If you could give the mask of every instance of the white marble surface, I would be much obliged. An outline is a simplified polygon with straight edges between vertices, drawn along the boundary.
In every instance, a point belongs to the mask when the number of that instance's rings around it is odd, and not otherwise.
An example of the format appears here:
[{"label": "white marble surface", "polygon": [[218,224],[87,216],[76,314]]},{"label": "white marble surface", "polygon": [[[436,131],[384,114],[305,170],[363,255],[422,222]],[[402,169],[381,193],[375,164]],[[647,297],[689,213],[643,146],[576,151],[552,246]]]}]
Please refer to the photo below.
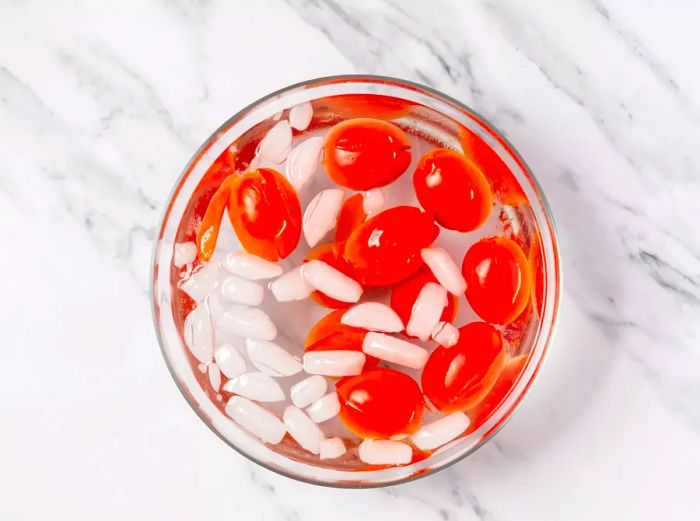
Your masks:
[{"label": "white marble surface", "polygon": [[[357,520],[388,516],[403,520],[696,519],[700,516],[700,241],[695,217],[700,207],[700,35],[700,3],[689,1],[398,1],[299,0],[250,2],[176,1],[26,2],[0,1],[0,204],[2,348],[0,352],[0,519],[175,519]],[[150,316],[147,281],[151,246],[163,203],[177,174],[198,144],[231,113],[271,90],[311,77],[352,71],[393,75],[429,84],[471,104],[503,130],[534,169],[549,198],[561,235],[565,288],[559,333],[542,377],[515,417],[488,446],[445,472],[399,487],[366,491],[329,490],[296,483],[254,466],[224,445],[195,417],[172,383],[157,347]]]}]

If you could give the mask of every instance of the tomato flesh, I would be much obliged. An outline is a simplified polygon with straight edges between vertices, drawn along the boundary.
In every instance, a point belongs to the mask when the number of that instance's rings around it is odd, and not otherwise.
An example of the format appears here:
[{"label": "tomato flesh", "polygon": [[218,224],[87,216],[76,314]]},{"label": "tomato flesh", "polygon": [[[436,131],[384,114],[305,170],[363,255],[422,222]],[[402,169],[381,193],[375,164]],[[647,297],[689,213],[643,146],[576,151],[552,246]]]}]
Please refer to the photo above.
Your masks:
[{"label": "tomato flesh", "polygon": [[437,222],[445,228],[465,232],[475,230],[487,219],[492,207],[492,197],[488,181],[478,166],[458,152],[448,149],[434,149],[420,158],[413,176],[414,188],[418,199],[423,208],[433,213]]},{"label": "tomato flesh", "polygon": [[356,376],[344,378],[336,385],[341,407],[339,416],[348,429],[357,435],[366,438],[388,438],[405,434],[412,434],[420,427],[424,406],[423,398],[420,389],[414,380],[407,375],[391,369],[377,368]]},{"label": "tomato flesh", "polygon": [[[353,278],[354,276],[352,268],[343,257],[337,254],[335,246],[333,243],[318,245],[310,251],[305,258],[304,263],[313,260],[319,260],[326,263],[349,277]],[[311,299],[317,303],[326,307],[333,308],[344,308],[349,307],[352,303],[339,301],[328,296],[317,290],[311,293]]]},{"label": "tomato flesh", "polygon": [[431,215],[410,206],[398,206],[382,212],[366,221],[353,231],[345,245],[344,257],[352,266],[357,280],[365,286],[373,286],[392,285],[410,276],[424,264],[420,255],[421,249],[429,246],[436,238],[440,230],[435,224]]},{"label": "tomato flesh", "polygon": [[[438,282],[431,271],[424,265],[416,271],[413,275],[393,286],[391,293],[391,297],[390,304],[392,308],[399,316],[404,324],[407,324],[411,315],[413,306],[423,286],[430,282]],[[448,302],[444,309],[440,319],[442,321],[453,323],[456,318],[458,310],[458,297],[448,293]]]},{"label": "tomato flesh", "polygon": [[462,266],[462,272],[467,282],[466,297],[474,311],[485,321],[495,324],[507,324],[513,321],[523,312],[530,298],[532,283],[530,266],[520,246],[512,240],[502,237],[493,237],[480,240],[471,246],[465,255]]},{"label": "tomato flesh", "polygon": [[338,184],[354,190],[365,190],[389,184],[400,176],[408,167],[411,161],[411,146],[405,133],[396,125],[382,120],[367,118],[356,118],[341,122],[332,127],[327,136],[324,148],[324,164],[329,177]]},{"label": "tomato flesh", "polygon": [[243,247],[249,252],[271,261],[276,261],[289,255],[295,248],[300,238],[302,221],[300,203],[296,193],[291,185],[283,175],[272,169],[263,168],[233,177],[230,188],[230,196],[228,208],[232,225]]},{"label": "tomato flesh", "polygon": [[504,364],[506,353],[501,333],[491,325],[483,322],[474,322],[459,328],[460,334],[458,343],[449,348],[438,346],[431,354],[423,370],[421,381],[424,394],[437,409],[446,413],[470,409],[484,399],[495,383]]}]

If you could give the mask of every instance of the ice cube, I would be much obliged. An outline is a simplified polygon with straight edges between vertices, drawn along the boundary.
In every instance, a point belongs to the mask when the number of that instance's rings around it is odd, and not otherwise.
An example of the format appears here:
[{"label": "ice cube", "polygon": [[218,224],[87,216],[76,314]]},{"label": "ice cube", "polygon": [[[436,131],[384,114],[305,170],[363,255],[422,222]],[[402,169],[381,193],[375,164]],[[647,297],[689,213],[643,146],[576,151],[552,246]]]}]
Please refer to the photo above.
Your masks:
[{"label": "ice cube", "polygon": [[455,326],[448,322],[439,322],[435,327],[431,333],[431,338],[443,347],[448,348],[454,346],[459,340],[459,330]]},{"label": "ice cube", "polygon": [[283,422],[278,419],[274,414],[261,406],[241,396],[234,396],[230,398],[225,407],[226,414],[242,427],[267,443],[276,444],[282,440],[286,432],[286,429]]},{"label": "ice cube", "polygon": [[443,286],[433,282],[428,282],[421,289],[413,305],[411,315],[406,327],[406,334],[416,337],[423,341],[427,341],[430,337],[432,331],[440,320],[444,308],[447,304],[447,292]]},{"label": "ice cube", "polygon": [[320,459],[334,459],[338,458],[346,453],[346,449],[344,443],[340,438],[336,437],[332,437],[323,440],[320,444]]},{"label": "ice cube", "polygon": [[338,214],[343,203],[344,195],[343,190],[337,189],[328,189],[320,192],[311,200],[305,210],[302,223],[304,236],[310,247],[314,247],[327,233],[335,227]]},{"label": "ice cube", "polygon": [[226,333],[249,338],[265,340],[273,340],[277,334],[277,330],[267,314],[260,309],[236,304],[227,305],[220,303],[215,299],[212,299],[212,317],[215,327]]},{"label": "ice cube", "polygon": [[403,331],[404,325],[397,313],[391,308],[384,304],[376,302],[364,302],[354,306],[344,313],[341,319],[341,323],[346,325],[369,330],[388,332],[398,332]]},{"label": "ice cube", "polygon": [[336,416],[340,411],[340,403],[336,392],[332,392],[327,394],[312,404],[307,410],[307,412],[312,421],[319,423],[323,422]]},{"label": "ice cube", "polygon": [[431,450],[443,445],[456,438],[461,434],[469,427],[470,421],[467,415],[461,412],[454,412],[422,426],[413,436],[412,440],[415,446],[421,450]]},{"label": "ice cube", "polygon": [[428,352],[424,349],[410,342],[381,333],[377,332],[368,332],[365,336],[362,347],[363,352],[367,355],[383,360],[416,369],[422,369],[428,358]]},{"label": "ice cube", "polygon": [[214,357],[221,372],[228,378],[233,378],[245,372],[246,370],[246,363],[244,359],[233,345],[227,342],[219,344],[214,353]]},{"label": "ice cube", "polygon": [[446,250],[440,247],[422,248],[421,256],[425,263],[429,268],[439,283],[450,293],[458,297],[466,291],[467,285],[465,280],[459,268]]},{"label": "ice cube", "polygon": [[173,264],[179,268],[187,264],[193,263],[197,256],[197,250],[195,242],[186,242],[184,243],[177,243],[174,245]]},{"label": "ice cube", "polygon": [[301,267],[301,273],[304,279],[313,287],[329,297],[344,302],[357,302],[360,298],[363,292],[362,286],[356,281],[324,262],[315,259],[305,263]]},{"label": "ice cube", "polygon": [[290,435],[298,442],[301,447],[314,454],[319,454],[320,450],[320,445],[325,437],[323,432],[305,413],[295,406],[291,405],[284,410],[283,418],[285,426]]},{"label": "ice cube", "polygon": [[221,284],[221,293],[225,300],[232,302],[253,306],[257,306],[262,303],[264,296],[264,289],[261,285],[246,279],[234,275],[230,275]]},{"label": "ice cube", "polygon": [[291,149],[292,137],[292,130],[287,120],[281,120],[272,127],[259,143],[256,155],[263,161],[270,161],[274,163],[280,164],[284,162]]},{"label": "ice cube", "polygon": [[233,274],[249,280],[260,280],[273,278],[282,275],[283,269],[278,263],[267,260],[250,253],[242,251],[228,253],[223,262],[224,269]]},{"label": "ice cube", "polygon": [[200,304],[188,314],[185,320],[183,330],[185,343],[195,358],[204,364],[210,363],[213,355],[214,333],[212,325],[212,321],[207,304],[205,302]]},{"label": "ice cube", "polygon": [[300,300],[308,298],[314,289],[303,277],[301,271],[301,266],[289,271],[274,281],[270,283],[269,288],[277,300],[281,302]]},{"label": "ice cube", "polygon": [[199,303],[218,288],[219,282],[218,280],[219,266],[218,262],[209,262],[201,264],[189,277],[181,282],[180,288],[192,298],[195,302]]},{"label": "ice cube", "polygon": [[271,376],[277,377],[290,376],[298,373],[303,369],[302,365],[297,359],[284,349],[275,343],[267,341],[248,338],[246,341],[246,347],[247,353],[253,365],[259,370]]},{"label": "ice cube", "polygon": [[312,137],[302,142],[290,151],[286,164],[286,175],[292,185],[297,192],[300,191],[304,184],[315,174],[319,167],[324,140],[322,137]]},{"label": "ice cube", "polygon": [[371,215],[376,213],[380,211],[384,205],[385,199],[384,193],[381,187],[377,187],[364,192],[363,197],[363,210],[367,215]]},{"label": "ice cube", "polygon": [[216,363],[210,362],[208,365],[208,376],[210,384],[215,391],[218,391],[221,385],[221,373]]},{"label": "ice cube", "polygon": [[411,463],[412,455],[412,449],[409,445],[399,442],[387,440],[375,440],[365,439],[359,446],[359,456],[362,461],[369,464],[378,465],[398,465]]},{"label": "ice cube", "polygon": [[313,108],[310,102],[307,101],[295,106],[290,109],[289,118],[290,126],[297,130],[302,131],[307,129],[313,117]]},{"label": "ice cube", "polygon": [[357,351],[343,350],[335,351],[318,351],[305,353],[303,360],[303,366],[305,371],[310,374],[315,374],[338,377],[357,375],[361,373],[367,356],[362,353]]},{"label": "ice cube", "polygon": [[268,375],[261,372],[250,372],[238,376],[226,382],[222,389],[227,392],[242,396],[246,398],[260,402],[276,402],[285,400],[285,395],[281,387],[277,381]]},{"label": "ice cube", "polygon": [[320,375],[313,375],[299,382],[291,387],[290,392],[292,403],[299,408],[303,408],[309,405],[323,396],[327,389],[327,379]]}]

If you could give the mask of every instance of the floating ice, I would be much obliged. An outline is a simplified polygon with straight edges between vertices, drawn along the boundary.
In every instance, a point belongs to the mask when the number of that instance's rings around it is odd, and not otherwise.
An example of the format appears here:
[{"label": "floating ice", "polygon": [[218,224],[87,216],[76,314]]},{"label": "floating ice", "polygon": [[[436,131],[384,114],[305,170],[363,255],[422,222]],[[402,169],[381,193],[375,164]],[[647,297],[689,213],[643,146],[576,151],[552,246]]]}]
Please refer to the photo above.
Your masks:
[{"label": "floating ice", "polygon": [[425,248],[421,250],[421,256],[423,260],[429,268],[439,283],[450,293],[458,297],[466,291],[467,285],[462,273],[449,254],[444,248],[438,247],[432,247],[430,248]]},{"label": "floating ice", "polygon": [[324,439],[320,444],[320,459],[335,459],[345,454],[346,450],[345,446],[343,442],[340,438],[336,437]]},{"label": "floating ice", "polygon": [[212,318],[215,326],[224,332],[243,337],[264,340],[273,340],[277,334],[277,329],[266,313],[259,309],[236,304],[225,305],[218,303],[214,298],[212,301]]},{"label": "floating ice", "polygon": [[309,417],[316,423],[320,423],[336,416],[340,411],[340,403],[336,392],[332,392],[327,394],[312,404],[307,410]]},{"label": "floating ice", "polygon": [[301,267],[301,273],[305,280],[314,288],[331,298],[344,302],[357,302],[361,297],[363,290],[362,286],[356,281],[324,262],[315,259],[305,263]]},{"label": "floating ice", "polygon": [[290,151],[286,164],[286,173],[287,177],[294,188],[298,192],[309,179],[315,174],[319,167],[324,142],[324,138],[320,137],[312,137],[302,142]]},{"label": "floating ice", "polygon": [[459,330],[455,326],[448,322],[439,322],[435,327],[431,333],[431,338],[442,346],[448,348],[454,346],[459,341]]},{"label": "floating ice", "polygon": [[233,378],[245,372],[246,370],[246,363],[244,359],[233,345],[229,343],[221,343],[216,349],[214,353],[214,358],[221,372],[228,378]]},{"label": "floating ice", "polygon": [[369,464],[380,465],[397,465],[410,463],[412,456],[412,449],[409,445],[399,442],[387,440],[375,440],[365,439],[359,446],[359,456],[362,461]]},{"label": "floating ice", "polygon": [[313,108],[310,102],[305,102],[291,108],[289,114],[289,121],[291,127],[297,130],[302,131],[307,129],[313,117]]},{"label": "floating ice", "polygon": [[300,300],[308,298],[314,289],[303,277],[301,271],[301,266],[289,271],[274,281],[270,283],[269,287],[275,298],[280,302]]},{"label": "floating ice", "polygon": [[383,190],[379,187],[364,192],[363,197],[363,210],[367,215],[371,215],[378,212],[384,206],[385,198]]},{"label": "floating ice", "polygon": [[225,407],[226,414],[242,427],[251,433],[262,439],[265,443],[275,444],[279,443],[284,436],[286,429],[283,423],[272,413],[261,406],[241,396],[234,396],[230,398]]},{"label": "floating ice", "polygon": [[208,365],[208,375],[209,381],[212,387],[216,391],[218,391],[221,385],[221,373],[215,362],[210,362]]},{"label": "floating ice", "polygon": [[259,370],[268,375],[276,377],[290,376],[300,372],[303,368],[301,363],[293,356],[277,344],[272,342],[248,338],[246,341],[246,347],[247,353],[253,365]]},{"label": "floating ice", "polygon": [[364,302],[354,306],[344,313],[341,319],[341,323],[350,326],[371,330],[387,332],[399,332],[404,329],[404,325],[397,313],[391,308],[384,304],[376,302]]},{"label": "floating ice", "polygon": [[445,444],[459,436],[468,428],[470,421],[467,415],[461,412],[455,412],[442,417],[430,423],[424,425],[413,435],[412,440],[415,446],[421,450],[427,450],[434,449]]},{"label": "floating ice", "polygon": [[427,361],[428,357],[428,352],[424,349],[412,343],[382,333],[374,332],[368,332],[365,336],[362,347],[363,352],[368,355],[390,362],[416,369],[421,369]]},{"label": "floating ice", "polygon": [[242,251],[228,253],[223,262],[223,267],[229,272],[249,280],[260,280],[273,278],[282,275],[283,269],[278,263],[269,261],[250,253]]},{"label": "floating ice", "polygon": [[430,337],[432,331],[436,325],[440,320],[444,308],[447,304],[447,292],[443,286],[433,282],[427,282],[420,291],[413,305],[410,318],[406,326],[406,333],[410,336],[416,337],[423,341],[427,341]]},{"label": "floating ice", "polygon": [[230,275],[221,284],[221,293],[225,300],[232,302],[253,306],[257,306],[262,303],[264,296],[264,289],[261,285],[246,279],[234,275]]},{"label": "floating ice", "polygon": [[318,351],[305,353],[303,360],[303,366],[305,371],[310,374],[315,374],[339,377],[357,375],[361,373],[366,359],[365,355],[359,351],[340,350],[336,351]]},{"label": "floating ice", "polygon": [[270,161],[274,163],[280,164],[284,162],[290,152],[292,140],[292,130],[287,120],[281,120],[272,127],[259,143],[256,155],[262,160]]},{"label": "floating ice", "polygon": [[182,281],[180,288],[198,303],[202,301],[218,287],[218,280],[219,264],[216,262],[208,262],[201,265],[192,273],[190,277]]},{"label": "floating ice", "polygon": [[212,319],[206,302],[200,304],[188,314],[185,320],[183,330],[185,343],[195,358],[204,364],[210,363],[213,353],[214,333],[212,325]]},{"label": "floating ice", "polygon": [[325,437],[321,430],[305,413],[295,406],[290,405],[284,410],[283,418],[287,431],[303,448],[314,454],[319,454],[320,450],[320,445]]},{"label": "floating ice", "polygon": [[314,247],[325,235],[335,227],[338,214],[343,203],[344,194],[343,190],[337,189],[328,189],[320,192],[312,199],[306,208],[303,217],[303,232],[306,240],[310,247]]},{"label": "floating ice", "polygon": [[197,250],[195,242],[187,242],[185,243],[177,243],[174,245],[173,264],[179,268],[187,264],[193,263],[197,256]]},{"label": "floating ice", "polygon": [[299,382],[291,387],[290,392],[291,400],[294,405],[300,408],[304,408],[323,396],[327,389],[327,379],[320,375],[313,375]]},{"label": "floating ice", "polygon": [[238,376],[227,381],[223,386],[223,390],[227,392],[242,396],[246,398],[260,402],[276,402],[285,400],[285,395],[280,385],[271,377],[261,372],[250,372]]}]

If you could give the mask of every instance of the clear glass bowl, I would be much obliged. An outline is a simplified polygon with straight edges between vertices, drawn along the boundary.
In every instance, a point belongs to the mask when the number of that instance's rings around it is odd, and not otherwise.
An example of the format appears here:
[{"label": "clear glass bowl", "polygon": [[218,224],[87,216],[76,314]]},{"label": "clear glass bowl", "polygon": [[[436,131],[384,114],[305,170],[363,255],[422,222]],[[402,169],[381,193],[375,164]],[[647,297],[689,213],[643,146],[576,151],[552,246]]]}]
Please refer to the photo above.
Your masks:
[{"label": "clear glass bowl", "polygon": [[[491,438],[511,416],[533,383],[542,365],[552,337],[557,316],[560,291],[560,274],[558,248],[552,217],[544,197],[532,173],[514,149],[485,119],[460,102],[430,88],[402,80],[373,76],[337,76],[311,80],[285,88],[262,98],[234,115],[209,137],[191,159],[178,179],[168,200],[155,247],[152,274],[152,299],[155,326],[163,355],[171,374],[185,398],[206,425],[235,450],[262,466],[286,476],[315,484],[340,487],[374,487],[407,481],[442,469],[472,453]],[[514,220],[535,228],[541,241],[543,275],[539,318],[520,352],[529,353],[526,365],[510,391],[485,422],[475,431],[440,448],[425,459],[400,467],[352,470],[325,467],[285,455],[270,448],[241,429],[222,412],[222,408],[201,385],[202,375],[191,362],[182,335],[182,318],[175,313],[175,296],[172,289],[174,244],[178,241],[183,219],[191,212],[190,203],[196,191],[200,191],[209,167],[229,145],[242,136],[260,136],[278,112],[306,101],[323,104],[323,100],[337,100],[327,105],[342,111],[342,96],[380,95],[403,100],[412,110],[392,114],[392,103],[386,108],[386,119],[397,120],[409,131],[443,144],[459,147],[459,127],[463,126],[480,136],[506,164],[521,187],[529,203],[524,216],[522,209],[508,208]],[[328,109],[327,125],[339,116]]]}]

